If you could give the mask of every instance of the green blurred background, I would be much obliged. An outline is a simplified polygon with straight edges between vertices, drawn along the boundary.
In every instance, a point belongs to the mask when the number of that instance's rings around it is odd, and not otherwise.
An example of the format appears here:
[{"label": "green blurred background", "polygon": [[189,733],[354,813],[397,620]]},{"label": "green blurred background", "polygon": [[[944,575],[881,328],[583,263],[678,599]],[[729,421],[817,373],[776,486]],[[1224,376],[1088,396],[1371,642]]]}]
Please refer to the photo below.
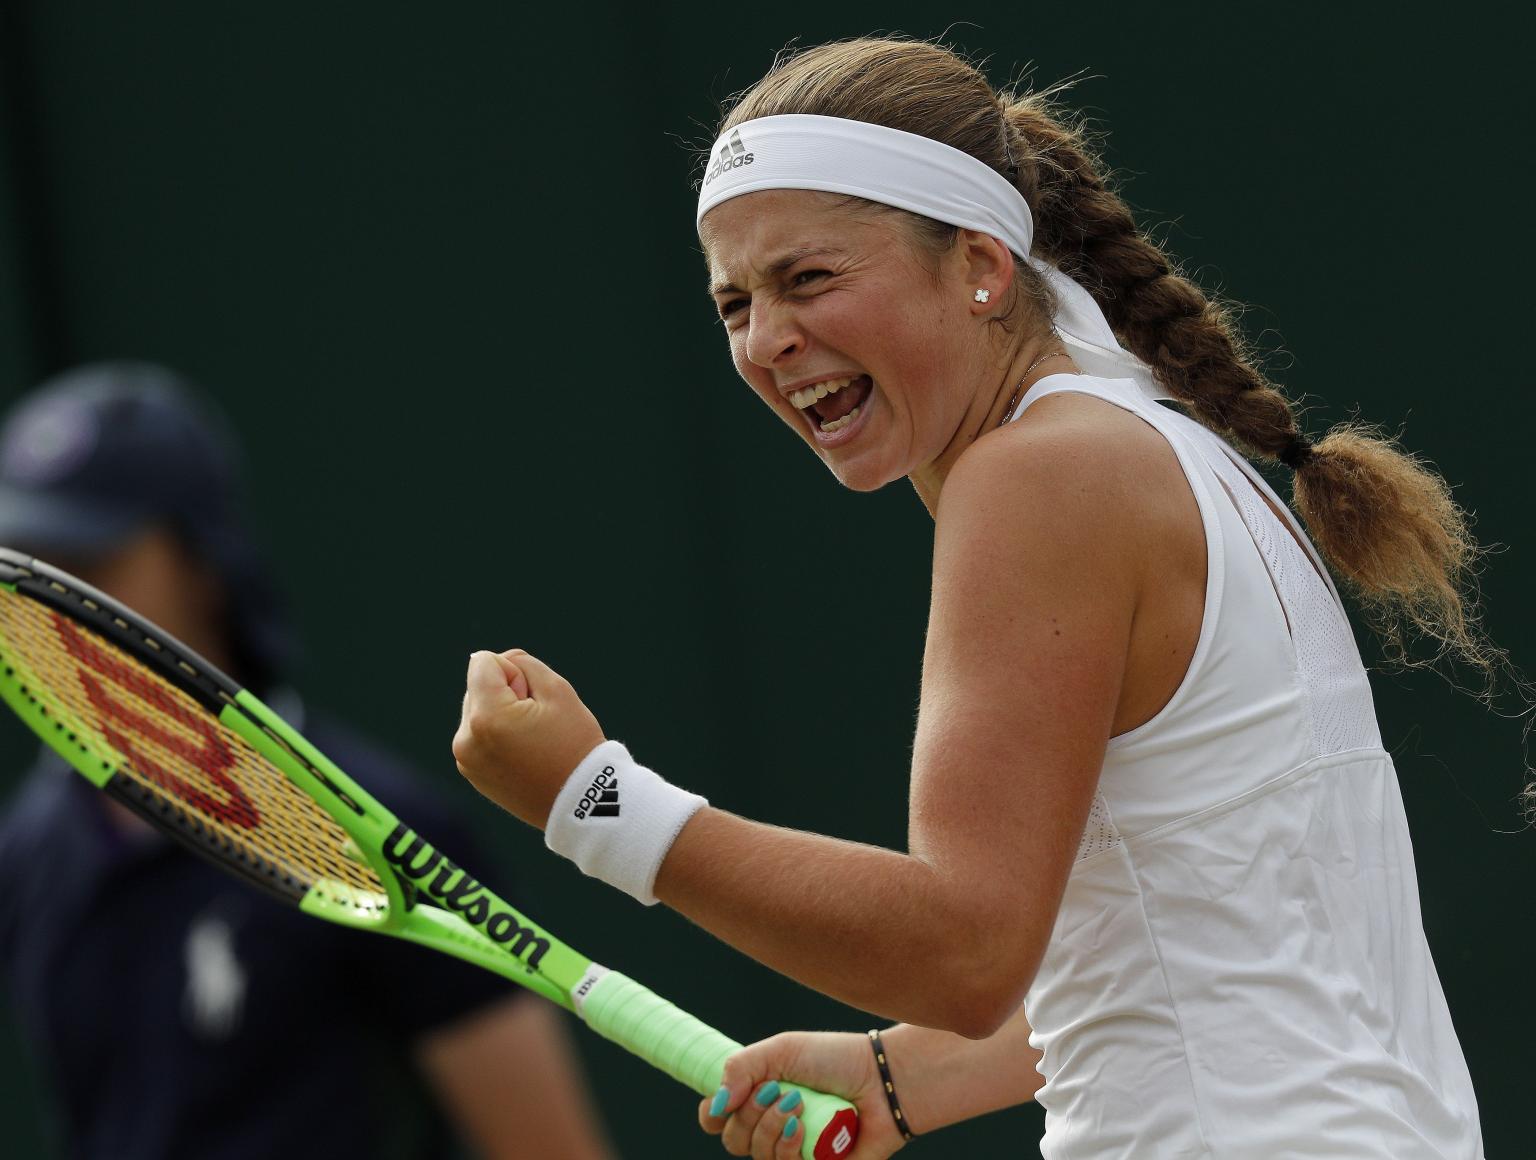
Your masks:
[{"label": "green blurred background", "polygon": [[[884,30],[939,35],[983,58],[999,83],[1031,64],[1040,83],[1082,73],[1074,99],[1099,117],[1132,201],[1210,286],[1241,300],[1282,381],[1308,398],[1310,430],[1355,413],[1397,429],[1457,482],[1485,540],[1506,545],[1484,576],[1490,631],[1528,666],[1536,662],[1536,548],[1528,532],[1530,371],[1509,356],[1524,348],[1532,258],[1520,157],[1530,134],[1522,41],[1478,3],[1421,19],[1405,8],[1133,4],[1059,6],[782,3],[764,6],[262,5],[7,0],[0,14],[0,396],[7,404],[41,376],[88,358],[133,356],[169,362],[207,386],[245,434],[256,520],[293,597],[307,647],[302,690],[410,756],[463,804],[535,913],[593,957],[620,965],[742,1039],[793,1026],[863,1029],[871,1020],[773,976],[661,909],[644,910],[546,854],[538,837],[460,787],[447,750],[471,648],[528,646],[569,675],[610,732],[670,777],[743,814],[898,847],[904,840],[904,790],[926,608],[930,521],[904,484],[873,496],[846,495],[735,379],[706,294],[692,223],[693,145],[708,144],[719,100],[760,76],[780,46]],[[1382,674],[1375,683],[1385,739],[1397,758],[1414,830],[1426,923],[1479,1093],[1489,1156],[1529,1155],[1533,845],[1512,804],[1521,780],[1520,728],[1428,675]],[[655,1072],[588,1035],[581,1044],[614,1138],[627,1157],[723,1156],[693,1128],[693,1099]],[[7,1028],[0,1041],[0,1096],[10,1156],[47,1155],[46,1098]],[[914,1156],[1033,1156],[1040,1123],[1033,1109],[1005,1113],[915,1145]],[[0,791],[10,788],[31,747],[9,726],[0,729]]]}]

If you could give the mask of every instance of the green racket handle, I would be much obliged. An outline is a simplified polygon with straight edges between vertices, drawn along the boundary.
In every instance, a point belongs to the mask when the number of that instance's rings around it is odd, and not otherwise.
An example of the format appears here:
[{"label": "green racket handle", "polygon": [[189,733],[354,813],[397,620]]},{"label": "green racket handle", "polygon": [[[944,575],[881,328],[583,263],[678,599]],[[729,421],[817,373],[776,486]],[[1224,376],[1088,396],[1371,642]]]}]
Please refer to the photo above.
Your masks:
[{"label": "green racket handle", "polygon": [[[703,1096],[713,1095],[721,1085],[724,1062],[742,1046],[623,974],[594,965],[571,994],[578,1013],[592,1029],[629,1050]],[[851,1152],[858,1133],[858,1114],[848,1101],[821,1092],[784,1084],[783,1091],[799,1091],[804,1102],[798,1112],[805,1129],[801,1150],[802,1160],[836,1160]]]}]

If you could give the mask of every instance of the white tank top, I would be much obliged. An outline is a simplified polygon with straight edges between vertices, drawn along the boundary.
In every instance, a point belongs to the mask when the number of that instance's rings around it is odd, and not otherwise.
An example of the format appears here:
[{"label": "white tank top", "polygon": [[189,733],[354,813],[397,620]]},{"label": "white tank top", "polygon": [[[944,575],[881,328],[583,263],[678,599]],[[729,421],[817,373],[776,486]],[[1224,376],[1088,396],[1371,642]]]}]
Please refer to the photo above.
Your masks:
[{"label": "white tank top", "polygon": [[1159,404],[1131,381],[1058,374],[1034,385],[1018,411],[1058,391],[1092,395],[1137,414],[1168,439],[1197,500],[1209,555],[1204,610],[1197,647],[1181,685],[1155,718],[1110,741],[1095,800],[1045,957],[1024,1004],[1046,1081],[1037,1098],[1047,1111],[1044,1160],[1294,1160],[1480,1160],[1483,1152],[1474,1092],[1423,932],[1409,832],[1390,755],[1382,749],[1367,677],[1337,593],[1304,535],[1302,548],[1254,489],[1272,494],[1251,466],[1213,432]]}]

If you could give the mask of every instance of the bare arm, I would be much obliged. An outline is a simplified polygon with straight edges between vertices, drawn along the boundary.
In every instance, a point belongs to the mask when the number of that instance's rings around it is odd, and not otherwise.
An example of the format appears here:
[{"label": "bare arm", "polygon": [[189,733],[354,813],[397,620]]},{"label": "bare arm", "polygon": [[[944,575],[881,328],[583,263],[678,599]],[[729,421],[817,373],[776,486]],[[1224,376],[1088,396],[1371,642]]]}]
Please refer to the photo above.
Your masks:
[{"label": "bare arm", "polygon": [[1031,1029],[1022,1006],[993,1036],[977,1042],[946,1032],[903,1024],[882,1033],[893,1081],[911,1130],[923,1134],[976,1116],[1031,1101],[1045,1081],[1038,1068],[1042,1055],[1028,1043]]},{"label": "bare arm", "polygon": [[586,1089],[585,1080],[558,1008],[534,996],[516,995],[424,1037],[417,1045],[417,1060],[452,1124],[485,1160],[511,1160],[531,1156],[560,1160],[609,1160],[613,1155]]},{"label": "bare arm", "polygon": [[[771,1081],[786,1081],[841,1095],[857,1106],[861,1123],[860,1139],[849,1160],[884,1160],[905,1145],[893,1118],[868,1038],[864,1034],[792,1032],[778,1035],[745,1048],[728,1059],[723,1078],[729,1097],[717,1105],[714,1098],[703,1100],[698,1113],[704,1131],[722,1136],[726,1149],[736,1155],[798,1157],[803,1128],[786,1123],[795,1110],[771,1102],[766,1108],[750,1097]],[[946,1032],[905,1025],[887,1029],[882,1038],[893,1082],[909,1130],[925,1135],[953,1123],[1029,1101],[1044,1082],[1037,1068],[1040,1056],[1028,1043],[1030,1028],[1021,1008],[994,1036],[978,1042]],[[724,1106],[720,1114],[711,1114],[715,1106]]]},{"label": "bare arm", "polygon": [[[1121,692],[1136,587],[1118,520],[1133,520],[1134,509],[1105,503],[1099,473],[1109,469],[1104,450],[1047,432],[1017,444],[973,447],[951,476],[939,511],[932,609],[911,781],[909,848],[907,855],[753,823],[718,810],[702,811],[686,826],[663,863],[655,888],[659,897],[734,946],[828,995],[888,1017],[977,1037],[989,1035],[1017,1010],[1042,956],[1092,797]],[[889,772],[883,789],[901,793],[901,774]],[[874,783],[878,773],[854,770]]]},{"label": "bare arm", "polygon": [[[1046,399],[1040,411],[1056,418],[986,436],[966,452],[947,479],[937,515],[933,595],[910,785],[909,853],[900,853],[750,822],[713,808],[697,812],[672,845],[655,881],[655,894],[705,928],[771,967],[850,1004],[894,1019],[984,1038],[1013,1016],[1043,957],[1112,732],[1141,720],[1127,708],[1147,703],[1154,684],[1128,672],[1134,628],[1148,622],[1141,595],[1170,589],[1177,565],[1148,496],[1161,497],[1179,470],[1165,442],[1138,419],[1091,399],[1079,407]],[[472,658],[465,712],[453,748],[460,768],[483,792],[535,826],[546,824],[551,801],[573,768],[603,737],[600,725],[566,682],[535,658],[515,651]],[[873,792],[902,793],[902,772],[852,769]],[[1105,438],[1116,421],[1145,436],[1144,441]],[[1151,448],[1166,461],[1160,477],[1137,449]]]}]

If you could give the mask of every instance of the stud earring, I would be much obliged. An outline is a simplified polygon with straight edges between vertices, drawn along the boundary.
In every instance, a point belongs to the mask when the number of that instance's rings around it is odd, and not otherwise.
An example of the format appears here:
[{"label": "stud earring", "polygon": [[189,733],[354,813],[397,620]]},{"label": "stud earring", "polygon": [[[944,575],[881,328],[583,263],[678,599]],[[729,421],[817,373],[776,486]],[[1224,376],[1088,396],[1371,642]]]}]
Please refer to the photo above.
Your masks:
[{"label": "stud earring", "polygon": [[990,295],[990,291],[984,288],[978,288],[975,292],[974,298],[976,302],[985,304],[989,301]]}]

